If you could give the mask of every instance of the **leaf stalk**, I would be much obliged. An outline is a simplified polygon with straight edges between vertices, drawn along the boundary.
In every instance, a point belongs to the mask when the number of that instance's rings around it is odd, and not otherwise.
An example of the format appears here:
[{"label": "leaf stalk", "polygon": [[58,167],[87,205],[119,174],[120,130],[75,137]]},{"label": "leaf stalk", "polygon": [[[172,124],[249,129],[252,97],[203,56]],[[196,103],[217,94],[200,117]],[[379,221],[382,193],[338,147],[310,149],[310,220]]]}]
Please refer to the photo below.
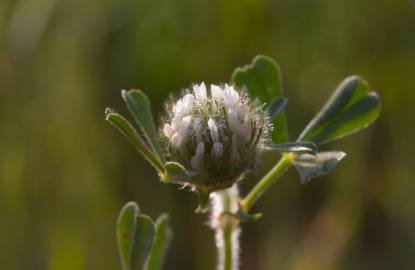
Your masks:
[{"label": "leaf stalk", "polygon": [[263,194],[288,168],[292,165],[294,160],[295,154],[291,153],[284,153],[282,157],[276,165],[259,181],[245,197],[240,203],[240,205],[243,211],[248,212],[253,205]]}]

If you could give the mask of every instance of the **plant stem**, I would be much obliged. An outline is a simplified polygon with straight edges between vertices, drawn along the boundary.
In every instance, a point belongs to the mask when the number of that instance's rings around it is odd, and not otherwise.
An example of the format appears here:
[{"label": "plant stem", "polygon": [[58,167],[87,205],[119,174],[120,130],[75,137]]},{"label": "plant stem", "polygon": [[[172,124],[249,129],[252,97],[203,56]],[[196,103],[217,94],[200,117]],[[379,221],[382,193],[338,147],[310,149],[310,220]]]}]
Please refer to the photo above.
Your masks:
[{"label": "plant stem", "polygon": [[[226,214],[228,212],[233,213],[237,212],[239,206],[238,205],[239,193],[236,185],[226,190],[223,190],[212,193],[211,226],[215,231],[216,243],[218,251],[218,270],[237,270],[239,267],[239,237],[240,233],[239,220],[238,220],[231,216]],[[240,203],[243,211],[248,212],[251,207],[276,180],[288,168],[293,164],[294,154],[289,153],[285,153],[276,165],[263,177]]]},{"label": "plant stem", "polygon": [[221,250],[222,254],[220,255],[222,258],[222,262],[219,263],[219,269],[224,270],[231,270],[236,268],[236,265],[234,268],[233,263],[232,252],[233,248],[232,237],[232,230],[223,230],[221,234],[223,243],[222,252]]},{"label": "plant stem", "polygon": [[285,153],[276,165],[257,183],[241,202],[241,208],[247,213],[252,206],[262,195],[278,178],[281,175],[285,172],[285,170],[291,166],[293,162],[294,155],[290,153]]},{"label": "plant stem", "polygon": [[240,232],[239,221],[233,217],[225,213],[228,212],[236,212],[238,208],[238,191],[236,185],[231,188],[226,190],[216,192],[212,194],[212,203],[211,226],[215,231],[216,244],[218,252],[218,270],[237,270],[239,267],[239,238]]}]

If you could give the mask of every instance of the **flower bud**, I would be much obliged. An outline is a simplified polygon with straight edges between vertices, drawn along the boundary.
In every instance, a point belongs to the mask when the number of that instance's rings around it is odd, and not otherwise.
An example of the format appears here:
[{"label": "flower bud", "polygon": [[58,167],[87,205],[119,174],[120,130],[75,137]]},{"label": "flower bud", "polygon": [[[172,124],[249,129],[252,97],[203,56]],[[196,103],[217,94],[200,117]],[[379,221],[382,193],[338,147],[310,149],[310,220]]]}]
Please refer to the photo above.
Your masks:
[{"label": "flower bud", "polygon": [[203,185],[211,190],[215,190],[230,187],[245,172],[255,165],[260,149],[267,140],[270,127],[269,122],[262,105],[256,100],[251,100],[244,91],[235,89],[232,85],[217,86],[212,84],[208,90],[204,83],[193,86],[191,90],[187,89],[182,97],[166,104],[166,112],[161,122],[163,123],[160,130],[162,141],[166,150],[168,160],[180,163],[186,170],[205,174],[206,178]]}]

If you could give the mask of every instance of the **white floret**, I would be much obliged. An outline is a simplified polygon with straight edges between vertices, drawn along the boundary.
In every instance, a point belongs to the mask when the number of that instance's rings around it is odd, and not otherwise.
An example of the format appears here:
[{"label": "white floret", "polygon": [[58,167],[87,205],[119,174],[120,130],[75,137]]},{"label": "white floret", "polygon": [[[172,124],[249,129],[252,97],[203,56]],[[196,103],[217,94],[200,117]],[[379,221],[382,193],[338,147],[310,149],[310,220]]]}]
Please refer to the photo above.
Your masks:
[{"label": "white floret", "polygon": [[231,158],[231,163],[235,165],[238,164],[239,160],[239,151],[238,153],[237,143],[236,134],[233,134],[232,139],[231,151],[230,160]]},{"label": "white floret", "polygon": [[207,101],[207,94],[206,87],[203,81],[200,85],[195,85],[193,86],[193,90],[196,100],[199,104],[204,105]]},{"label": "white floret", "polygon": [[194,98],[192,94],[186,94],[183,98],[179,99],[173,107],[173,112],[175,115],[176,116],[185,116],[190,114],[192,109],[193,103]]},{"label": "white floret", "polygon": [[215,159],[218,159],[222,157],[223,153],[223,144],[219,142],[215,142],[213,145],[212,150],[212,154]]},{"label": "white floret", "polygon": [[226,84],[225,87],[223,98],[224,103],[227,108],[230,109],[234,109],[239,106],[240,102],[240,98],[239,94],[233,87]]},{"label": "white floret", "polygon": [[[252,129],[250,126],[249,121],[240,121],[240,117],[239,117],[237,112],[229,109],[228,114],[228,122],[229,126],[236,136],[236,139],[239,145],[246,143],[249,139],[251,135]],[[245,118],[245,114],[241,117]]]},{"label": "white floret", "polygon": [[218,128],[215,122],[212,118],[209,118],[208,122],[208,126],[213,143],[214,142],[219,142],[219,135]]},{"label": "white floret", "polygon": [[163,132],[166,137],[170,139],[176,131],[175,130],[170,124],[166,123],[163,128]]},{"label": "white floret", "polygon": [[203,141],[203,137],[202,130],[201,120],[199,118],[195,118],[193,122],[193,129],[196,139],[196,140],[198,143]]},{"label": "white floret", "polygon": [[201,142],[199,143],[198,143],[195,154],[191,159],[191,165],[192,169],[201,171],[204,167],[204,151],[205,149],[204,144],[205,143]]},{"label": "white floret", "polygon": [[211,94],[212,98],[216,100],[220,100],[223,99],[224,93],[221,87],[217,86],[218,85],[211,84]]},{"label": "white floret", "polygon": [[192,118],[189,114],[188,116],[182,117],[176,116],[174,120],[172,121],[172,125],[166,124],[163,129],[164,134],[169,138],[171,143],[174,148],[178,149],[183,145],[187,138],[189,128]]}]

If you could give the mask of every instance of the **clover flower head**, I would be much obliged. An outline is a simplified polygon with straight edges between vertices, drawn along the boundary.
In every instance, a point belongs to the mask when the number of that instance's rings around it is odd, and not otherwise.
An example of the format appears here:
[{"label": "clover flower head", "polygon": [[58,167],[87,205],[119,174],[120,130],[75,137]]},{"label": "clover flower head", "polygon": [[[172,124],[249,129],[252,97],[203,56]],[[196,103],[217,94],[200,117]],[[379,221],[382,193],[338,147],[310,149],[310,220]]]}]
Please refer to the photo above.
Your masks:
[{"label": "clover flower head", "polygon": [[244,91],[227,84],[220,86],[211,84],[209,88],[202,82],[185,91],[182,97],[167,103],[165,115],[162,119],[162,125],[160,129],[160,136],[166,150],[168,160],[177,162],[183,165],[187,170],[205,174],[207,178],[205,185],[213,189],[218,189],[231,186],[239,177],[243,173],[252,168],[256,162],[258,154],[261,148],[268,138],[270,123],[262,105],[256,100],[251,100]]}]

